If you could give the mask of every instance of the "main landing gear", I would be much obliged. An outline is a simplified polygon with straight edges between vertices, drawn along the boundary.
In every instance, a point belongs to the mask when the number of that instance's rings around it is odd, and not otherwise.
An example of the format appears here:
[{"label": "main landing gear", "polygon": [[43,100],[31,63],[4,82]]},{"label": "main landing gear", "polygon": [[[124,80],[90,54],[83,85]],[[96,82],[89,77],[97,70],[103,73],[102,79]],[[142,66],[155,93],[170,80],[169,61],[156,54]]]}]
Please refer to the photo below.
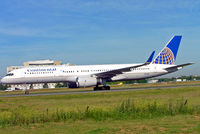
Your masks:
[{"label": "main landing gear", "polygon": [[94,86],[94,91],[103,90],[110,90],[110,86],[104,86],[100,87],[96,86],[95,88]]},{"label": "main landing gear", "polygon": [[106,80],[104,78],[102,81],[103,86],[102,87],[98,87],[98,85],[97,83],[96,87],[94,87],[94,91],[101,90],[110,90],[110,86],[106,86]]},{"label": "main landing gear", "polygon": [[110,86],[106,86],[106,80],[104,78],[102,81],[103,86],[102,87],[98,87],[98,85],[95,86],[97,87],[94,87],[94,91],[103,90],[110,90]]}]

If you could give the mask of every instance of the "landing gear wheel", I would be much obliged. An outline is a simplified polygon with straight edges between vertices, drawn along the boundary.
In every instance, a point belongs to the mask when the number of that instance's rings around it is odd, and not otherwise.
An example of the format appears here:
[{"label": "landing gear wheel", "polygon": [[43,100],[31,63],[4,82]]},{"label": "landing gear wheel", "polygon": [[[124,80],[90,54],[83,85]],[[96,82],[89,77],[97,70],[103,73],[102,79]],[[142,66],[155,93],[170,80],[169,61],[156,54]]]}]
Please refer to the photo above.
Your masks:
[{"label": "landing gear wheel", "polygon": [[106,90],[110,90],[110,86],[106,86]]},{"label": "landing gear wheel", "polygon": [[104,87],[101,87],[101,90],[106,90],[106,86],[102,86]]},{"label": "landing gear wheel", "polygon": [[94,87],[93,90],[95,91],[99,90],[99,87]]},{"label": "landing gear wheel", "polygon": [[103,85],[102,90],[110,90],[110,86],[104,86]]}]

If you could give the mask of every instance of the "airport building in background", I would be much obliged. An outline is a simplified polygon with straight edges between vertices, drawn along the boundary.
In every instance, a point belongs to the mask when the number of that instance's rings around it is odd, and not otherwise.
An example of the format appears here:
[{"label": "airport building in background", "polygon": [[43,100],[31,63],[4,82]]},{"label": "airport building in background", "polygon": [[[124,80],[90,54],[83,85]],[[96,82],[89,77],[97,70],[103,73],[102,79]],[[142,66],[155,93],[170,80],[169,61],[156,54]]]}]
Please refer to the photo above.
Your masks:
[{"label": "airport building in background", "polygon": [[[62,62],[61,61],[49,60],[38,60],[34,61],[30,61],[24,62],[24,66],[13,66],[7,67],[7,73],[8,73],[14,70],[19,69],[26,67],[33,66],[43,66],[56,65],[54,66],[58,65],[62,65]],[[32,90],[33,89],[39,89],[44,88],[44,86],[48,86],[48,88],[55,88],[56,84],[57,83],[49,83],[46,85],[44,84],[46,83],[42,83],[38,84],[32,84]],[[30,84],[26,84],[22,85],[23,84],[20,84],[16,85],[10,85],[10,88],[13,89],[29,89],[31,86]],[[65,64],[69,66],[69,65],[73,65],[71,63],[67,63],[69,64]]]},{"label": "airport building in background", "polygon": [[24,62],[24,66],[13,66],[7,67],[7,73],[12,72],[10,71],[14,70],[26,67],[31,66],[41,66],[56,65],[60,65],[63,63],[61,61],[49,60],[38,60],[34,61],[30,61]]}]

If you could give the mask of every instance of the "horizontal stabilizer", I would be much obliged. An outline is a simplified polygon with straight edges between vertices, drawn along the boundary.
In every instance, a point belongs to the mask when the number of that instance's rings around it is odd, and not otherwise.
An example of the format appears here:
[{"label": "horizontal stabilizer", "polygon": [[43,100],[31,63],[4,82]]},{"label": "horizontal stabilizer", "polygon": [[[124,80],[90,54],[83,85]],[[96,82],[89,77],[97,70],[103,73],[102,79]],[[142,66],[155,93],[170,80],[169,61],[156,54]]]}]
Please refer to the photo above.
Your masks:
[{"label": "horizontal stabilizer", "polygon": [[185,64],[178,65],[171,67],[165,68],[166,70],[179,69],[177,70],[181,69],[186,66],[194,64],[195,63],[187,63]]}]

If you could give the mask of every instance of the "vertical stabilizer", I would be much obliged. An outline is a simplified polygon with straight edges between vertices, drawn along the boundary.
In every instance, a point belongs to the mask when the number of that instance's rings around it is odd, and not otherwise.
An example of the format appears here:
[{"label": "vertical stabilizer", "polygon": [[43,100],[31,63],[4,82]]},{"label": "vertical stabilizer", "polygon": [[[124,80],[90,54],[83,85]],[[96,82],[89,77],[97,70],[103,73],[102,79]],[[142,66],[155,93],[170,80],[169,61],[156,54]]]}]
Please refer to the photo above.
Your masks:
[{"label": "vertical stabilizer", "polygon": [[154,60],[152,63],[155,64],[175,64],[175,62],[176,58],[180,43],[182,36],[174,36],[167,44],[163,49]]}]

